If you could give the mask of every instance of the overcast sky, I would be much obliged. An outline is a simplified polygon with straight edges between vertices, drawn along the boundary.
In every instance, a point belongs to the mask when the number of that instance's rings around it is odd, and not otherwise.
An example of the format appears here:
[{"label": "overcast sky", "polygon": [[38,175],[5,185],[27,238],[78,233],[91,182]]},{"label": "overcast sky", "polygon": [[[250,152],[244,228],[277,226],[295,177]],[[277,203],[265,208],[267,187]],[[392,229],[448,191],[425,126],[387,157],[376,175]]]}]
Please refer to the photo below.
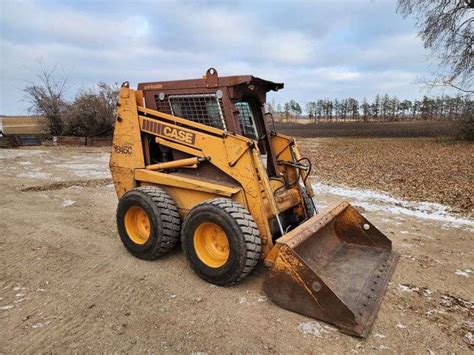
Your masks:
[{"label": "overcast sky", "polygon": [[377,93],[386,93],[404,98],[416,98],[424,93],[416,82],[427,72],[431,57],[417,37],[413,19],[404,19],[396,13],[396,0],[310,1],[241,1],[237,0],[217,2],[193,1],[51,1],[22,1],[0,0],[0,114],[25,114],[28,105],[23,99],[22,89],[38,69],[39,58],[49,65],[59,64],[60,71],[70,73],[69,98],[81,89],[90,87],[99,82],[121,82],[128,80],[134,87],[138,82],[202,77],[208,67],[214,66],[221,76],[227,75],[250,74],[285,84],[285,89],[271,96],[278,103],[294,98],[302,103],[319,98],[351,97],[372,99]]}]

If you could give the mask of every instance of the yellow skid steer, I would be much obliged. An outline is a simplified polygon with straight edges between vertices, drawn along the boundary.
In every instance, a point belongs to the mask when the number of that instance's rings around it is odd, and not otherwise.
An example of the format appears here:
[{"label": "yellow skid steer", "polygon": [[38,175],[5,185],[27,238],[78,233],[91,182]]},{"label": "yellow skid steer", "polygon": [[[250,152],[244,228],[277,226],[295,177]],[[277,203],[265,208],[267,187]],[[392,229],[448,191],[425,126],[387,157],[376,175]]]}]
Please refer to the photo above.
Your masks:
[{"label": "yellow skid steer", "polygon": [[284,308],[336,325],[344,332],[362,337],[368,336],[398,257],[388,238],[345,201],[323,214],[318,211],[313,201],[314,195],[310,181],[311,161],[301,156],[294,139],[276,132],[270,115],[265,115],[266,92],[282,89],[283,85],[251,76],[219,77],[216,69],[210,68],[201,79],[141,83],[135,91],[125,82],[120,89],[110,165],[113,180],[118,198],[117,225],[120,238],[129,252],[139,258],[149,260],[158,258],[168,252],[180,242],[191,267],[201,279],[222,286],[235,284],[251,272],[260,259],[271,269],[262,287],[273,301]]}]

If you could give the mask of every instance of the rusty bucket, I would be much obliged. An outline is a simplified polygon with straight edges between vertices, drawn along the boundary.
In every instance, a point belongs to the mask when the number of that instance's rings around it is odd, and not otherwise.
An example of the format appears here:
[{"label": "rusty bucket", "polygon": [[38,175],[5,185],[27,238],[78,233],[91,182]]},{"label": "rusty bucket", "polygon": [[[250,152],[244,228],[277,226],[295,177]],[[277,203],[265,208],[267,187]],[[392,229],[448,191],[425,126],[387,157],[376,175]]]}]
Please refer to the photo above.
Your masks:
[{"label": "rusty bucket", "polygon": [[265,263],[272,265],[270,273],[264,282],[264,290],[271,299],[283,308],[333,324],[346,333],[365,338],[371,330],[382,299],[398,258],[398,254],[392,250],[391,241],[368,221],[355,209],[345,201],[325,214],[315,216],[277,240]]}]

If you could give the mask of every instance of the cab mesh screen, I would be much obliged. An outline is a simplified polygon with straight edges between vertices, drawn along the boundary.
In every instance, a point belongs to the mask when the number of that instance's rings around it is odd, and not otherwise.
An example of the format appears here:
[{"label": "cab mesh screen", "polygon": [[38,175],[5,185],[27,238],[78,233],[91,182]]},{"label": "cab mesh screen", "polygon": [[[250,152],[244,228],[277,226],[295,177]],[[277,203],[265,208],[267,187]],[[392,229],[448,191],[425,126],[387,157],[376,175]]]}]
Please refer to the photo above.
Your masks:
[{"label": "cab mesh screen", "polygon": [[155,96],[156,104],[158,111],[166,113],[217,128],[225,129],[224,117],[221,100],[217,98],[214,94],[196,94],[194,95],[170,95],[161,100],[159,99],[158,95]]}]

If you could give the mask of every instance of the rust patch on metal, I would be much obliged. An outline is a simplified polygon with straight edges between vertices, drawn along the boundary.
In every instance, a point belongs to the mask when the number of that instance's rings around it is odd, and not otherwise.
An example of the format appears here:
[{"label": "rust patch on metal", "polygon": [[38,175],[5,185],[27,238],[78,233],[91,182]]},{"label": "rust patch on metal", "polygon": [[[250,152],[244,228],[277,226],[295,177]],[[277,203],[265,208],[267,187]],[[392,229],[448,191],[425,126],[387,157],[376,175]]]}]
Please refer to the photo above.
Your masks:
[{"label": "rust patch on metal", "polygon": [[264,290],[272,300],[282,307],[332,324],[340,328],[342,332],[361,337],[366,337],[370,331],[397,261],[399,255],[391,250],[391,242],[352,207],[348,203],[344,202],[324,215],[313,217],[277,241],[278,255],[272,252],[273,260],[271,271],[264,283]]}]

